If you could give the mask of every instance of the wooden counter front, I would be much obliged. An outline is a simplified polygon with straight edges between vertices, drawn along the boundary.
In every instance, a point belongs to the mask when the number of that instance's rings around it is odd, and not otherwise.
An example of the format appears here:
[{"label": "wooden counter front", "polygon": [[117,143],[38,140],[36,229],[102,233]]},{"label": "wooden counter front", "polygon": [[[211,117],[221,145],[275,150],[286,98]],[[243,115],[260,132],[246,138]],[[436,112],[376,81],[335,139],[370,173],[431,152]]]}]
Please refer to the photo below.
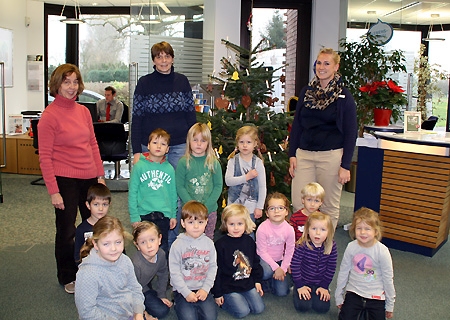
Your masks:
[{"label": "wooden counter front", "polygon": [[[6,138],[6,158],[7,164],[5,168],[2,168],[2,172],[9,173],[29,174],[33,174],[40,175],[41,173],[39,162],[39,157],[36,153],[36,150],[33,146],[33,139],[25,134],[20,135],[8,135]],[[3,143],[3,139],[0,139],[1,155],[3,160],[3,149],[2,145]]]}]

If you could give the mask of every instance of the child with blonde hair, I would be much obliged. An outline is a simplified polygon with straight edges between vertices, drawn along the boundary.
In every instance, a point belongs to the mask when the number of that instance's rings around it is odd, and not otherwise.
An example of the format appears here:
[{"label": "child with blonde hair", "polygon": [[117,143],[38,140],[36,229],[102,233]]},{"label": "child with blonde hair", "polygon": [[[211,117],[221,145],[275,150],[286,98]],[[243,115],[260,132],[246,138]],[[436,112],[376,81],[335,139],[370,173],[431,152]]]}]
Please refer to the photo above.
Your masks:
[{"label": "child with blonde hair", "polygon": [[215,228],[217,220],[217,210],[218,206],[217,202],[222,192],[223,186],[223,179],[221,166],[215,155],[212,147],[211,134],[210,130],[207,124],[201,123],[196,123],[189,129],[186,140],[186,151],[184,156],[180,158],[176,170],[176,180],[177,192],[183,204],[191,200],[196,200],[204,204],[208,210],[208,220],[205,232],[206,235],[213,240]]},{"label": "child with blonde hair", "polygon": [[382,236],[381,231],[381,224],[378,213],[370,209],[363,207],[354,213],[352,223],[349,231],[350,235],[354,240],[348,244],[343,257],[338,275],[335,297],[336,305],[340,308],[339,319],[344,320],[362,319],[365,313],[366,319],[379,320],[393,317],[394,304],[396,295],[393,280],[393,268],[391,255],[387,247],[380,242]]},{"label": "child with blonde hair", "polygon": [[105,216],[97,221],[93,228],[93,236],[87,239],[81,250],[82,262],[76,275],[75,292],[75,302],[80,320],[92,319],[143,320],[144,302],[141,285],[137,281],[132,263],[129,257],[123,254],[125,231],[119,219],[109,216]]},{"label": "child with blonde hair", "polygon": [[286,220],[290,210],[290,203],[286,196],[278,192],[267,195],[266,204],[266,214],[268,219],[261,223],[256,233],[257,252],[261,260],[261,265],[264,271],[263,279],[271,288],[272,293],[278,296],[285,296],[289,293],[290,281],[287,272],[290,265],[295,246],[295,233],[293,229]]},{"label": "child with blonde hair", "polygon": [[[169,313],[172,302],[167,299],[166,290],[169,276],[169,272],[165,253],[160,247],[162,236],[157,226],[151,222],[144,221],[139,223],[133,231],[133,241],[138,251],[134,255],[132,259],[134,269],[137,279],[141,286],[145,299],[144,303],[145,307],[145,320],[156,319],[162,319]],[[155,289],[153,289],[152,284],[155,284]],[[152,282],[156,278],[156,280]]]},{"label": "child with blonde hair", "polygon": [[315,212],[308,216],[302,236],[297,243],[291,263],[291,273],[294,284],[293,300],[295,309],[300,312],[305,312],[311,309],[319,313],[325,313],[329,311],[330,307],[330,297],[329,286],[333,278],[336,269],[337,257],[337,249],[336,244],[333,240],[334,234],[334,228],[331,219],[328,215],[319,212]]},{"label": "child with blonde hair", "polygon": [[[260,152],[260,142],[257,127],[246,125],[237,130],[236,137],[236,149],[229,155],[227,167],[225,175],[225,182],[228,187],[228,204],[235,203],[243,204],[249,210],[252,220],[261,218],[267,191],[266,188],[266,175],[262,156]],[[257,150],[258,156],[253,153]]]},{"label": "child with blonde hair", "polygon": [[296,242],[300,239],[304,231],[304,227],[309,215],[316,211],[318,211],[323,202],[325,196],[325,192],[323,188],[319,183],[315,182],[311,182],[306,185],[301,191],[302,200],[303,208],[292,214],[290,218],[290,224],[294,227]]},{"label": "child with blonde hair", "polygon": [[218,270],[214,286],[212,290],[216,303],[233,316],[237,318],[245,318],[249,313],[258,314],[264,311],[265,307],[262,297],[263,293],[261,282],[263,274],[263,270],[260,264],[260,260],[256,252],[256,245],[253,239],[249,235],[255,228],[255,224],[251,219],[247,208],[240,204],[231,204],[224,208],[221,217],[221,225],[220,230],[227,233],[223,237],[216,241],[215,245],[217,253],[217,260]]}]

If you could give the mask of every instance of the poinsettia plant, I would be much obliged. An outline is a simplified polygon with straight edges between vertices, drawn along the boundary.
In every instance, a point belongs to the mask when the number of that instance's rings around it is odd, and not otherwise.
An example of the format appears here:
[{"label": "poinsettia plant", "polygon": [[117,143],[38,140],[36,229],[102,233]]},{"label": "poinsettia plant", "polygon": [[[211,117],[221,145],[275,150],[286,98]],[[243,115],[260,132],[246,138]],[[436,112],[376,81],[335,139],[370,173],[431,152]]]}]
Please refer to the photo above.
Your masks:
[{"label": "poinsettia plant", "polygon": [[388,79],[383,81],[376,81],[372,82],[360,87],[361,95],[360,94],[361,99],[360,102],[371,109],[379,108],[384,109],[388,109],[392,110],[392,116],[395,123],[399,118],[401,114],[401,110],[402,106],[406,105],[407,101],[405,94],[404,95],[405,90],[400,86],[392,79]]}]

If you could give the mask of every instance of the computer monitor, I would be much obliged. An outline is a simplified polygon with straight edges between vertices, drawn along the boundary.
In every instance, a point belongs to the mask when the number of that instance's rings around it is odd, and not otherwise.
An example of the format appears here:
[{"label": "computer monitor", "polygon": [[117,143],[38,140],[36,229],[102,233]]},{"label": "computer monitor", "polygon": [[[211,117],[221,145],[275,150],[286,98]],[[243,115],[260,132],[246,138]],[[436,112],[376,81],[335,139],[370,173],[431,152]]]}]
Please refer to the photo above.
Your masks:
[{"label": "computer monitor", "polygon": [[98,122],[98,118],[97,111],[96,103],[94,102],[77,102],[80,104],[85,106],[90,111],[93,123],[94,122]]}]

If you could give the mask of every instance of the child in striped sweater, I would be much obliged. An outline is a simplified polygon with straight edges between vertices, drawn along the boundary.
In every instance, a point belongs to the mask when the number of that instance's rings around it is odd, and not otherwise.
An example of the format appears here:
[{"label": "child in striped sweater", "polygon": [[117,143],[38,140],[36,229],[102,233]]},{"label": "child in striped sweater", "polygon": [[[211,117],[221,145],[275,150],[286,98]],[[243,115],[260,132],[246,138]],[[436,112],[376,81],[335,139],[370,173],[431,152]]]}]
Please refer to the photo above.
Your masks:
[{"label": "child in striped sweater", "polygon": [[330,297],[329,286],[335,273],[337,260],[337,253],[336,244],[333,240],[334,234],[334,228],[331,220],[328,215],[318,212],[314,212],[309,216],[305,226],[303,234],[297,243],[291,263],[291,273],[295,288],[293,295],[294,305],[295,309],[300,312],[305,312],[312,309],[319,313],[325,313],[329,311],[330,307]]}]

